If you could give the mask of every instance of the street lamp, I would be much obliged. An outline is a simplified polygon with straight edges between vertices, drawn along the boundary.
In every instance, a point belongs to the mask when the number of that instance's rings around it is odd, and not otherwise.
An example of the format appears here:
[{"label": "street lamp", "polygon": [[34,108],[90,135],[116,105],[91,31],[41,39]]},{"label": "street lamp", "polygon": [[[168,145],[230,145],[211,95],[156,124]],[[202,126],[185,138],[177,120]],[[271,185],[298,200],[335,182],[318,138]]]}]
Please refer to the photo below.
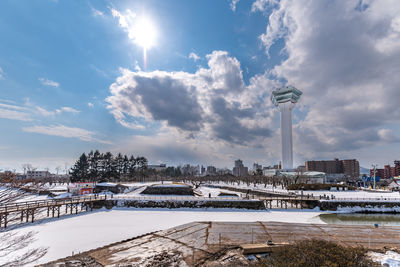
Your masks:
[{"label": "street lamp", "polygon": [[373,170],[374,184],[373,188],[375,189],[376,187],[376,167],[379,165],[376,164],[372,164]]}]

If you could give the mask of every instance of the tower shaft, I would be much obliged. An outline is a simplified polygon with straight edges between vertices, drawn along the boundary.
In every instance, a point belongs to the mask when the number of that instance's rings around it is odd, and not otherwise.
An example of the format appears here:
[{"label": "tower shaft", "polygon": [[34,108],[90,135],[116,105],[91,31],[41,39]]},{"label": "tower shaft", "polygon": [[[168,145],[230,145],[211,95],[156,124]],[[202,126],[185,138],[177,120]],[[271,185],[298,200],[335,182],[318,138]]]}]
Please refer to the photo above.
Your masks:
[{"label": "tower shaft", "polygon": [[279,106],[281,118],[281,135],[282,157],[282,169],[293,169],[293,154],[292,131],[292,111],[294,104],[290,102],[280,103]]},{"label": "tower shaft", "polygon": [[287,170],[289,169],[293,169],[293,152],[292,129],[292,110],[302,94],[302,92],[292,86],[285,86],[272,92],[271,99],[272,103],[280,109],[281,121],[281,135],[282,157],[282,168]]}]

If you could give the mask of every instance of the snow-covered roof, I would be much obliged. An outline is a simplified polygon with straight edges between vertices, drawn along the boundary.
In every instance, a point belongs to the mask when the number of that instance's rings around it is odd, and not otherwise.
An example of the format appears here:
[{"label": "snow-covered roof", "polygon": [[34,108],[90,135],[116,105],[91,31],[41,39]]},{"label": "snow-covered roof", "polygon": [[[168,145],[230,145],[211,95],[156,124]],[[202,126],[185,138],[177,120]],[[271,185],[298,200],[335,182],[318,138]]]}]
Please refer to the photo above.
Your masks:
[{"label": "snow-covered roof", "polygon": [[107,182],[103,182],[101,183],[97,183],[96,186],[113,187],[114,187],[118,184]]},{"label": "snow-covered roof", "polygon": [[326,174],[324,172],[310,171],[299,174],[299,172],[292,172],[286,171],[288,172],[280,172],[281,175],[288,176],[294,176],[301,175],[305,176],[318,178],[321,177],[325,177]]},{"label": "snow-covered roof", "polygon": [[183,184],[157,184],[155,185],[151,186],[153,187],[190,187],[189,185]]},{"label": "snow-covered roof", "polygon": [[325,176],[325,173],[324,172],[312,171],[307,171],[309,172],[304,172],[303,175],[310,176]]}]

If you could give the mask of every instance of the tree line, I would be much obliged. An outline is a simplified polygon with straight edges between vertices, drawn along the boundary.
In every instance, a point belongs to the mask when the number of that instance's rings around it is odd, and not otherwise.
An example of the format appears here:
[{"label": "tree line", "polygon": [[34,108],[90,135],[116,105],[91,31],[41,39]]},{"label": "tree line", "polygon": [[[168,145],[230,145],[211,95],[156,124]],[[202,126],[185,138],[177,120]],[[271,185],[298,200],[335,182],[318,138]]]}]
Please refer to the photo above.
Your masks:
[{"label": "tree line", "polygon": [[86,155],[84,152],[79,158],[71,169],[70,173],[71,177],[71,182],[89,181],[96,182],[105,182],[109,181],[111,182],[128,181],[143,181],[147,173],[148,162],[146,158],[141,156],[136,157],[132,156],[123,155],[119,152],[115,157],[111,152],[101,153],[97,150],[95,152],[91,151]]}]

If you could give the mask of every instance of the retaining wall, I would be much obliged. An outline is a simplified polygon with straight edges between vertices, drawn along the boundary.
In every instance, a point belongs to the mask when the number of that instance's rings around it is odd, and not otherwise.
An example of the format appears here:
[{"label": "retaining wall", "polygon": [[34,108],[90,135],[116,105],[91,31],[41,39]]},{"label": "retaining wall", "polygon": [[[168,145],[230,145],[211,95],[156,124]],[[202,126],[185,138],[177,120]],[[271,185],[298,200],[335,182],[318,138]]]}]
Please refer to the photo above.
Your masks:
[{"label": "retaining wall", "polygon": [[100,201],[96,203],[97,207],[101,206],[106,208],[119,207],[147,208],[166,208],[170,209],[181,208],[221,208],[238,209],[261,210],[265,210],[266,208],[264,202],[259,200],[209,200],[211,201],[205,200],[106,200],[104,201]]}]

